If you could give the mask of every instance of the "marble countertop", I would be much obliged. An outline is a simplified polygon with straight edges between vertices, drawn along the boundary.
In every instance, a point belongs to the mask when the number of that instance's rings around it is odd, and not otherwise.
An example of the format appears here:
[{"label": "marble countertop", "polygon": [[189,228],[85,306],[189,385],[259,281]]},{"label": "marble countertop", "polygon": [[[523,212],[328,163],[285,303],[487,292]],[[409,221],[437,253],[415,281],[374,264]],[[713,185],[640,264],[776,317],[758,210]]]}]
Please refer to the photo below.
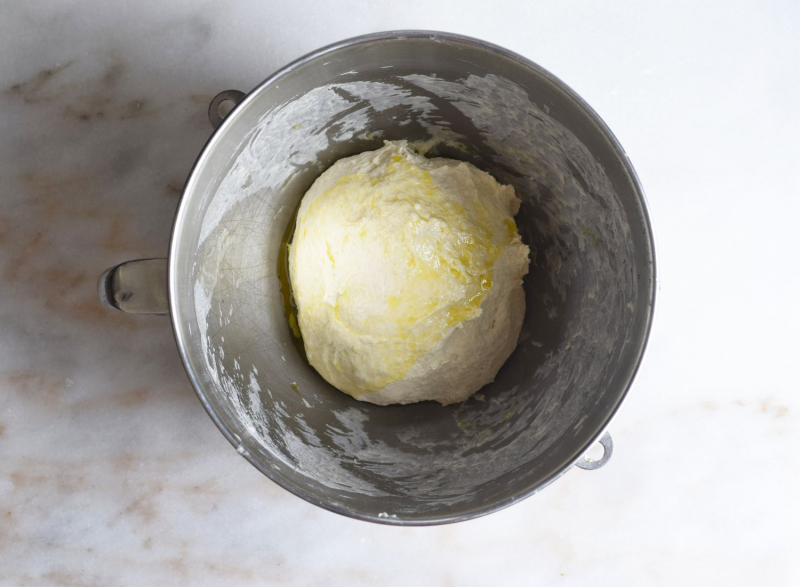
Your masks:
[{"label": "marble countertop", "polygon": [[[799,429],[800,258],[800,46],[796,34],[800,5],[788,1],[715,6],[710,3],[545,3],[485,2],[258,2],[41,2],[0,6],[0,187],[0,400],[0,585],[544,585],[800,585]],[[173,216],[187,172],[211,131],[205,112],[211,97],[225,88],[251,89],[279,66],[321,45],[358,34],[403,27],[448,30],[489,40],[530,57],[566,81],[600,112],[627,150],[648,193],[659,248],[660,306],[650,350],[630,397],[611,427],[617,447],[610,465],[594,473],[574,469],[537,495],[499,513],[461,524],[427,528],[393,528],[358,522],[321,510],[279,488],[239,457],[208,418],[187,381],[166,318],[114,315],[96,302],[95,281],[102,270],[123,260],[165,255]]]}]

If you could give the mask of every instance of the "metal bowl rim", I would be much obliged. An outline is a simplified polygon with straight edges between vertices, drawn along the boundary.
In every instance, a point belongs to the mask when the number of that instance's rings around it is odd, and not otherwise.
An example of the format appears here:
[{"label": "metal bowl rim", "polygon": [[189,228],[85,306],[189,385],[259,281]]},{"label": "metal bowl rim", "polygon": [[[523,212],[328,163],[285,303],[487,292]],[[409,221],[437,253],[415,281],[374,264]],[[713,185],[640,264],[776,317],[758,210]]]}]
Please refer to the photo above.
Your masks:
[{"label": "metal bowl rim", "polygon": [[501,510],[540,491],[568,471],[604,433],[626,399],[644,358],[654,319],[657,285],[655,242],[645,194],[638,177],[624,149],[600,116],[568,85],[548,71],[523,56],[491,43],[459,34],[421,30],[396,30],[357,36],[328,45],[311,52],[284,66],[268,77],[245,97],[228,115],[207,141],[191,169],[174,218],[170,239],[168,262],[168,279],[170,318],[175,339],[184,368],[198,397],[209,416],[228,441],[237,449],[242,446],[241,441],[227,428],[211,405],[190,365],[184,337],[176,323],[179,307],[174,267],[177,262],[178,249],[176,235],[180,234],[187,214],[186,195],[196,187],[198,173],[214,150],[222,130],[236,118],[237,113],[263,91],[300,67],[324,55],[357,45],[389,40],[420,39],[476,46],[517,62],[545,77],[576,103],[595,124],[617,153],[641,204],[644,222],[652,254],[652,278],[648,317],[637,360],[627,384],[606,422],[565,466],[540,483],[514,495],[485,506],[453,515],[418,519],[391,518],[358,511],[322,500],[264,466],[247,451],[242,454],[256,469],[283,488],[310,503],[332,512],[355,519],[392,526],[427,526],[453,523],[476,518]]}]

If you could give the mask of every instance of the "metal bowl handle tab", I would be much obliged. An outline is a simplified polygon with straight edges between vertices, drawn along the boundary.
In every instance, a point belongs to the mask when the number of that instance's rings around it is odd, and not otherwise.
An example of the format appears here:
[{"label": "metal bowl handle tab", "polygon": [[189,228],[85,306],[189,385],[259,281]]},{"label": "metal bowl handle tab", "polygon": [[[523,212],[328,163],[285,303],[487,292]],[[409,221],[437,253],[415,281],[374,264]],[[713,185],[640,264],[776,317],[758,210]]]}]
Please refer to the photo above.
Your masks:
[{"label": "metal bowl handle tab", "polygon": [[603,456],[598,460],[591,459],[584,454],[575,464],[580,468],[586,470],[594,470],[603,467],[610,459],[613,453],[613,442],[609,433],[605,432],[599,441],[604,450]]},{"label": "metal bowl handle tab", "polygon": [[167,259],[162,258],[127,261],[108,269],[100,277],[98,283],[98,293],[101,303],[108,308],[134,314],[146,314],[165,315],[169,314],[167,271]]},{"label": "metal bowl handle tab", "polygon": [[[129,313],[163,315],[169,314],[169,308],[167,282],[167,259],[156,258],[129,261],[108,269],[101,276],[98,282],[98,293],[100,301],[105,307]],[[215,129],[221,125],[227,115],[220,114],[220,106],[225,102],[232,102],[234,108],[247,94],[237,90],[226,90],[216,95],[210,103],[208,113],[209,121]]]},{"label": "metal bowl handle tab", "polygon": [[234,108],[247,94],[237,90],[226,90],[216,95],[212,100],[209,106],[208,117],[211,124],[215,129],[221,125],[227,115],[228,114],[222,115],[220,112],[220,106],[225,102],[232,102]]}]

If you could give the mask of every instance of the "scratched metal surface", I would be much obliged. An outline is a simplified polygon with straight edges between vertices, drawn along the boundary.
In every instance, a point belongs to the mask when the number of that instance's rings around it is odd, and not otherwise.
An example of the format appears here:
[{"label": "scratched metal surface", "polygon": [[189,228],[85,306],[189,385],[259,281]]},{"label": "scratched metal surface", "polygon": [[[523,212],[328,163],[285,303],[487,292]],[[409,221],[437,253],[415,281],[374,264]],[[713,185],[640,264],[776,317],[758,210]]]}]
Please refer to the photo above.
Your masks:
[{"label": "scratched metal surface", "polygon": [[[653,286],[652,252],[644,214],[632,179],[620,163],[618,155],[584,110],[543,73],[474,45],[425,39],[407,39],[378,45],[352,47],[303,64],[242,105],[217,136],[213,154],[200,163],[185,194],[181,236],[174,250],[174,285],[179,285],[177,326],[187,342],[186,356],[207,403],[243,454],[287,488],[338,511],[401,523],[461,518],[526,496],[565,470],[605,425],[621,400],[638,363],[650,321]],[[361,403],[333,389],[302,358],[295,347],[284,314],[277,270],[282,238],[297,203],[315,178],[336,159],[381,146],[383,140],[407,139],[428,150],[428,155],[467,160],[513,186],[523,202],[516,224],[532,252],[531,270],[525,281],[527,313],[519,345],[494,382],[463,404],[444,407],[434,403],[386,407]]]}]

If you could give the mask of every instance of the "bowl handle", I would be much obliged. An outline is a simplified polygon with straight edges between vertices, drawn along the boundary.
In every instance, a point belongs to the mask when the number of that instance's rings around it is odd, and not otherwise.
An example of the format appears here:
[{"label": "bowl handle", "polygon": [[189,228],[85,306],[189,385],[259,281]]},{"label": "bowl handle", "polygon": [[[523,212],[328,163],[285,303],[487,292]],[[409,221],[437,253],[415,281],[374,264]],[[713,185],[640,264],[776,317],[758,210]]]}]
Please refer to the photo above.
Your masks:
[{"label": "bowl handle", "polygon": [[162,258],[127,261],[108,269],[100,276],[98,283],[98,293],[101,303],[108,308],[134,314],[148,314],[165,315],[169,314],[167,271],[167,259]]},{"label": "bowl handle", "polygon": [[587,456],[583,455],[575,464],[580,468],[586,470],[594,470],[603,467],[610,459],[613,453],[613,442],[611,436],[608,432],[605,432],[599,440],[604,450],[603,456],[598,460],[589,459]]},{"label": "bowl handle", "polygon": [[212,100],[209,106],[208,117],[211,124],[215,129],[221,125],[227,115],[222,115],[219,110],[220,105],[225,102],[232,102],[234,108],[247,94],[237,90],[226,90],[216,95]]}]

